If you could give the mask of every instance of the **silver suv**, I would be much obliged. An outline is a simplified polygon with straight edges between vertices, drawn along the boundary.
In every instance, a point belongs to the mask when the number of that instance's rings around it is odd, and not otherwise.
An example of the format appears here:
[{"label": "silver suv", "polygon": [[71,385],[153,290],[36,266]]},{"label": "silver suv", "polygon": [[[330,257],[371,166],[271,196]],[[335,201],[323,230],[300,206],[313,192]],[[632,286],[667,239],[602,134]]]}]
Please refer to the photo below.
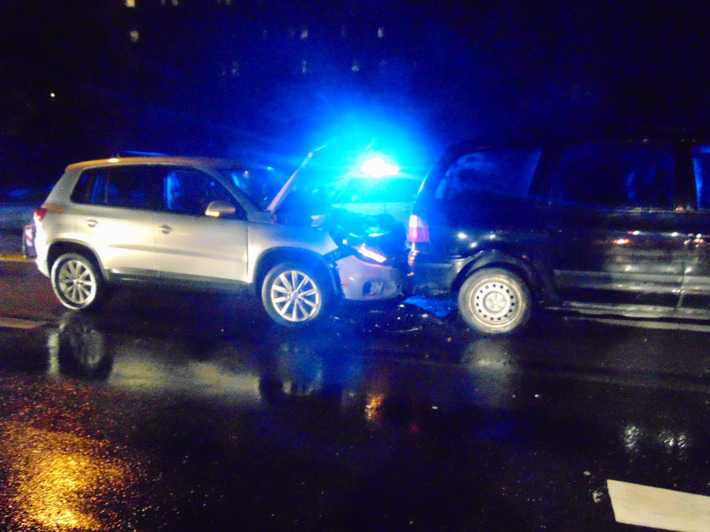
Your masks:
[{"label": "silver suv", "polygon": [[338,298],[362,301],[398,298],[402,291],[402,276],[395,260],[364,239],[351,234],[337,236],[324,225],[279,223],[277,205],[288,193],[290,181],[275,180],[269,167],[245,167],[229,160],[171,157],[130,157],[88,161],[70,165],[34,216],[37,269],[50,278],[55,295],[64,306],[77,311],[92,308],[105,299],[107,285],[135,283],[231,289],[250,284],[262,301],[264,309],[275,322],[288,327],[303,327],[321,318]]}]

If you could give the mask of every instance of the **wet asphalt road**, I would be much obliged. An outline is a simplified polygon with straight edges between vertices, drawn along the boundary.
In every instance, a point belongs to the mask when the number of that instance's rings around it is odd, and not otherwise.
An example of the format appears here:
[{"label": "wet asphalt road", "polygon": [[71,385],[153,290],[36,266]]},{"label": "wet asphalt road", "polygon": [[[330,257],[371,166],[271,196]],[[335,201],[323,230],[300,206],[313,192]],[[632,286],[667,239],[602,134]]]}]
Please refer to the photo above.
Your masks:
[{"label": "wet asphalt road", "polygon": [[[707,351],[710,333],[669,324],[605,323],[551,316],[538,319],[522,337],[481,339],[463,331],[444,305],[404,306],[376,312],[346,309],[314,331],[289,334],[267,323],[254,303],[239,297],[121,290],[101,313],[80,315],[64,312],[54,303],[48,283],[28,265],[0,263],[0,528],[11,530],[346,530],[617,530],[606,487],[608,478],[710,495],[710,362]],[[43,320],[42,326],[2,318]]]}]

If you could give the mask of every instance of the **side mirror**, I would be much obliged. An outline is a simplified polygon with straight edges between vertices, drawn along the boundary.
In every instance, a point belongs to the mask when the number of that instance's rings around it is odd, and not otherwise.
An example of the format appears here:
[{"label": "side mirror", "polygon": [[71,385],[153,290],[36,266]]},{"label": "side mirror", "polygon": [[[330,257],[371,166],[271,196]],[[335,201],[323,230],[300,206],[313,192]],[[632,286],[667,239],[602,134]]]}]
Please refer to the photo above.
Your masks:
[{"label": "side mirror", "polygon": [[234,205],[230,204],[229,202],[216,200],[209,203],[205,211],[205,215],[209,217],[218,218],[226,216],[234,215],[236,213],[236,209]]}]

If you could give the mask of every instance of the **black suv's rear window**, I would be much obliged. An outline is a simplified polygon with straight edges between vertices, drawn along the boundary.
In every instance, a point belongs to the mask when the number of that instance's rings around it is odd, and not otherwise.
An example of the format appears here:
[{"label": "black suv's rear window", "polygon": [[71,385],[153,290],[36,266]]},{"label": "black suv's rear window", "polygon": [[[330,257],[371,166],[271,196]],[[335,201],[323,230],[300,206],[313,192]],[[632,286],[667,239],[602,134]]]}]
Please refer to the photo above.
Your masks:
[{"label": "black suv's rear window", "polygon": [[468,197],[500,196],[518,198],[526,198],[529,194],[533,177],[540,159],[541,150],[537,148],[513,148],[509,149],[484,150],[466,154],[459,157],[452,163],[435,186],[434,195],[437,200],[464,200]]}]

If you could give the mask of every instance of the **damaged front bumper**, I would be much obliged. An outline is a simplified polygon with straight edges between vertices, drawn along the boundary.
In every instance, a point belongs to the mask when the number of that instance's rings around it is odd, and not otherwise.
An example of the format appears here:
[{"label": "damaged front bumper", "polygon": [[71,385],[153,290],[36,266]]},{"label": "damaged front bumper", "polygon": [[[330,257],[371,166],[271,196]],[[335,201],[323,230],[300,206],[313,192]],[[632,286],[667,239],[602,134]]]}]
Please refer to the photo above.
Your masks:
[{"label": "damaged front bumper", "polygon": [[342,294],[344,299],[354,301],[371,301],[392,300],[403,296],[405,292],[405,277],[403,273],[404,269],[396,264],[377,264],[363,260],[355,255],[349,255],[335,261],[335,266]]}]

